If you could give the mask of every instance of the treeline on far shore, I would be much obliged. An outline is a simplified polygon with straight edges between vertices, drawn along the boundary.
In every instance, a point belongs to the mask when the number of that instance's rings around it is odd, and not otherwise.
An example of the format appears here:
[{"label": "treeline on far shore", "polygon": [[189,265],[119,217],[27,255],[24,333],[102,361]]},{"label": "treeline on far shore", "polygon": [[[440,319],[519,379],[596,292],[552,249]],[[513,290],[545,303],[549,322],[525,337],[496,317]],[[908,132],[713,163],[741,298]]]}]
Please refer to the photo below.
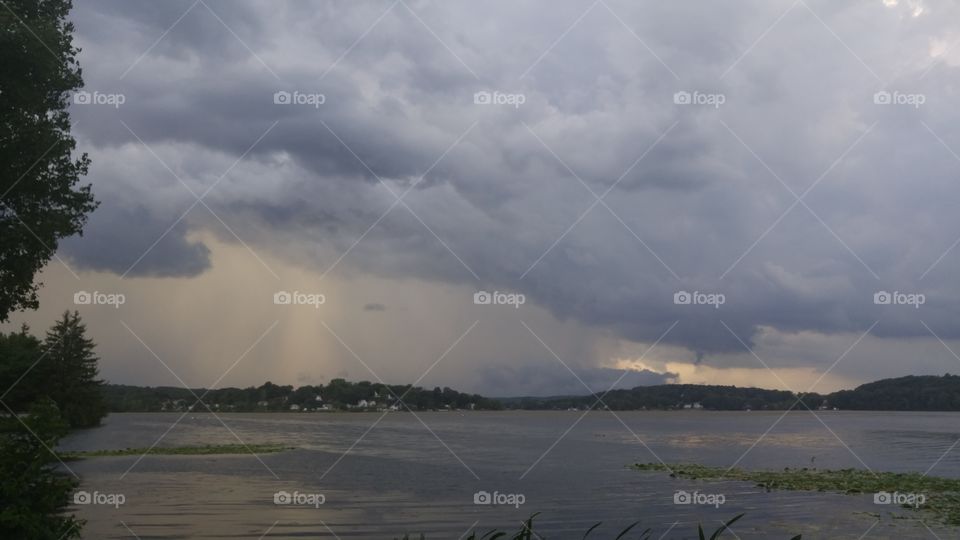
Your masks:
[{"label": "treeline on far shore", "polygon": [[798,394],[788,391],[735,386],[672,384],[612,390],[606,393],[576,396],[494,398],[460,392],[446,387],[429,389],[407,385],[389,385],[367,381],[353,382],[335,378],[326,385],[282,386],[268,382],[258,387],[211,389],[190,389],[174,387],[145,387],[110,384],[101,387],[110,412],[165,412],[186,411],[241,412],[286,412],[480,410],[581,410],[595,409],[628,410],[674,410],[691,409],[714,410],[876,410],[899,411],[960,411],[960,376],[947,374],[943,376],[909,376],[867,383],[854,389],[825,394],[811,392]]},{"label": "treeline on far shore", "polygon": [[872,410],[895,411],[960,411],[960,376],[947,374],[943,376],[908,376],[881,380],[861,385],[854,389],[822,394],[811,392],[795,394],[789,391],[714,385],[671,384],[612,390],[606,394],[580,396],[539,398],[535,397],[502,399],[505,407],[525,410],[608,408],[612,410],[663,410],[686,409],[725,410]]},{"label": "treeline on far shore", "polygon": [[125,412],[204,411],[223,412],[298,412],[440,410],[498,410],[503,407],[499,401],[474,394],[462,393],[446,387],[429,389],[408,385],[390,385],[366,381],[352,382],[337,378],[324,385],[282,386],[267,382],[259,387],[207,389],[188,389],[180,387],[144,387],[110,384],[103,387],[105,401],[111,412]]}]

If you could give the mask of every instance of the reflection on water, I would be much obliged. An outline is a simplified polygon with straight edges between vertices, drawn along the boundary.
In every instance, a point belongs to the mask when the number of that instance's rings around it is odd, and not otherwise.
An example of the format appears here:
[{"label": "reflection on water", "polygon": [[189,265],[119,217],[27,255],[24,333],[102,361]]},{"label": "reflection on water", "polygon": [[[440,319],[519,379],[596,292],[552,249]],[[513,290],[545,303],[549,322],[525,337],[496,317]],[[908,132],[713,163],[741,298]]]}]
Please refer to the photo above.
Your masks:
[{"label": "reflection on water", "polygon": [[[119,508],[91,505],[76,507],[79,514],[88,520],[84,535],[93,538],[175,538],[325,538],[392,538],[405,532],[426,533],[429,538],[457,538],[470,528],[515,527],[532,512],[541,512],[537,529],[549,538],[578,538],[595,522],[604,521],[607,534],[637,520],[666,538],[692,538],[698,521],[710,526],[744,511],[747,515],[734,530],[739,538],[788,538],[802,532],[805,538],[860,538],[869,528],[868,538],[933,538],[913,511],[873,505],[872,497],[798,492],[763,492],[751,484],[736,482],[700,483],[626,469],[633,462],[690,462],[751,468],[805,467],[839,468],[850,467],[897,471],[925,471],[957,441],[958,414],[823,412],[818,419],[808,412],[783,413],[681,411],[659,412],[590,413],[572,428],[582,412],[422,413],[423,426],[412,414],[273,414],[223,414],[220,420],[209,414],[188,414],[165,435],[159,446],[218,444],[290,444],[298,450],[259,456],[147,456],[127,473],[137,457],[89,459],[69,464],[83,479],[82,490],[124,494],[127,502]],[[76,433],[63,442],[65,450],[150,447],[179,418],[179,414],[124,414],[109,416],[104,427]],[[721,507],[674,504],[674,492],[722,493],[727,500]],[[475,492],[523,493],[523,507],[474,505]],[[277,492],[324,495],[326,501],[318,507],[274,504]],[[931,474],[960,478],[960,452],[942,458]],[[943,538],[958,538],[957,532],[931,526]]]},{"label": "reflection on water", "polygon": [[[732,433],[728,434],[701,434],[679,435],[664,438],[663,442],[668,446],[675,447],[700,448],[714,448],[722,446],[744,446],[748,448],[755,440],[743,433]],[[834,439],[831,435],[790,433],[792,434],[768,434],[762,441],[769,447],[776,446],[798,448],[811,448],[828,446]]]}]

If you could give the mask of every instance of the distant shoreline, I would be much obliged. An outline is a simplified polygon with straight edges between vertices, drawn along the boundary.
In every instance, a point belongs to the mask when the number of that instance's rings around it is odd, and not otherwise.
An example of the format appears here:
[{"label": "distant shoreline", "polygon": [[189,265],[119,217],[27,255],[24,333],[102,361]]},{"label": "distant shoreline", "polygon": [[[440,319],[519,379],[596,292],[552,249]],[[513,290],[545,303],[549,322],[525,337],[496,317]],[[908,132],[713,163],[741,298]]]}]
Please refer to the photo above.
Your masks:
[{"label": "distant shoreline", "polygon": [[586,411],[590,410],[637,411],[811,411],[960,412],[960,376],[947,374],[943,376],[908,376],[871,382],[853,389],[824,394],[812,392],[795,394],[789,391],[736,386],[673,384],[619,389],[588,395],[570,396],[493,398],[459,392],[448,387],[428,389],[406,385],[389,385],[367,381],[351,382],[338,378],[325,385],[294,387],[266,383],[260,387],[207,389],[191,389],[172,387],[146,387],[106,384],[102,388],[110,412],[205,412],[207,406],[215,413],[234,412],[424,412],[428,411],[449,412],[519,410]]},{"label": "distant shoreline", "polygon": [[[314,412],[281,410],[275,411],[210,411],[203,409],[188,412],[192,414],[245,414],[268,415],[284,414],[293,415],[342,415],[346,416],[364,414],[372,415],[383,414],[385,411],[365,411],[343,410],[319,411]],[[603,409],[581,410],[555,409],[501,409],[497,410],[423,410],[413,411],[417,414],[432,413],[460,413],[483,414],[506,413],[594,413],[603,414],[612,411]],[[785,409],[745,410],[725,410],[703,409],[694,410],[676,409],[619,409],[612,412],[623,413],[717,414],[730,413],[745,414],[784,413]],[[817,410],[816,414],[831,413],[949,413],[960,413],[956,410],[897,410],[865,409],[831,410]],[[112,411],[108,414],[181,414],[185,411]],[[785,412],[802,414],[810,413],[806,409],[793,409]],[[411,411],[391,411],[389,413],[409,414]]]}]

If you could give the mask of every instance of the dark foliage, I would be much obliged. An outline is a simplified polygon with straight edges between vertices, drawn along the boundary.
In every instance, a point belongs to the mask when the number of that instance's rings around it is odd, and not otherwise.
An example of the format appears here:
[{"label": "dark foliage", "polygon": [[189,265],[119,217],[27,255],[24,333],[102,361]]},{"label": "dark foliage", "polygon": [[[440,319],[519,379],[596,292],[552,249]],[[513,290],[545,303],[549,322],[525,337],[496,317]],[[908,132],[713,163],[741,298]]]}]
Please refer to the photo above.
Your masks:
[{"label": "dark foliage", "polygon": [[78,51],[72,44],[73,25],[65,20],[71,8],[71,0],[20,0],[6,3],[0,11],[0,96],[0,322],[6,321],[12,311],[36,308],[39,283],[34,282],[35,275],[55,253],[60,239],[80,233],[88,215],[97,207],[89,186],[78,186],[79,178],[87,173],[89,161],[86,155],[74,157],[75,141],[70,132],[70,120],[67,105],[70,93],[82,87],[81,73],[75,57]]},{"label": "dark foliage", "polygon": [[19,417],[4,414],[0,419],[0,525],[0,538],[19,539],[53,540],[79,538],[81,522],[72,516],[64,515],[71,493],[77,486],[77,481],[56,470],[58,461],[52,450],[61,436],[66,433],[66,425],[62,420],[55,404],[47,399],[41,399],[34,404],[29,414]]}]

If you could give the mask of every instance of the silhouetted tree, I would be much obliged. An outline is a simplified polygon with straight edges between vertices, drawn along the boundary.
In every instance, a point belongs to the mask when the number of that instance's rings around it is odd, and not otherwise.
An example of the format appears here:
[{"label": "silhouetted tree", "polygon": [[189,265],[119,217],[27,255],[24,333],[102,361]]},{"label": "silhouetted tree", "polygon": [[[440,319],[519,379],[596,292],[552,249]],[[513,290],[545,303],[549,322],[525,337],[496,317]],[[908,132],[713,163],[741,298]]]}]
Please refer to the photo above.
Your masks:
[{"label": "silhouetted tree", "polygon": [[[4,3],[0,12],[0,118],[0,322],[6,321],[12,311],[38,308],[36,274],[56,252],[60,239],[80,233],[88,215],[97,206],[88,186],[78,186],[79,178],[86,174],[90,162],[85,154],[74,157],[75,141],[71,134],[67,101],[71,92],[83,87],[72,39],[73,25],[66,20],[72,6],[71,0],[19,0]],[[30,415],[20,417],[5,405],[0,411],[0,538],[62,539],[79,537],[80,520],[63,514],[76,483],[56,470],[51,452],[66,429],[55,404],[48,399],[38,399],[43,382],[32,369],[42,363],[37,341],[23,331],[0,339],[0,381],[12,381],[0,391],[17,406],[18,412],[37,399]],[[99,422],[103,406],[98,393],[74,411],[78,423]],[[79,371],[91,382],[89,363]],[[80,387],[84,392],[97,391],[96,385]]]},{"label": "silhouetted tree", "polygon": [[97,357],[94,353],[95,343],[85,335],[86,329],[80,318],[79,313],[67,311],[47,334],[42,347],[44,372],[48,373],[47,381],[48,395],[55,401],[68,425],[73,428],[93,427],[99,424],[106,412],[106,407],[101,389],[102,381],[98,379]]},{"label": "silhouetted tree", "polygon": [[33,282],[35,275],[54,255],[60,239],[80,233],[88,215],[97,205],[88,186],[78,186],[79,178],[87,173],[89,162],[86,154],[74,158],[75,141],[70,132],[70,121],[67,104],[70,93],[82,87],[81,72],[75,57],[78,51],[72,44],[73,25],[66,19],[72,6],[70,0],[19,0],[4,3],[0,13],[0,97],[0,322],[6,321],[11,311],[36,308],[38,283]]}]

